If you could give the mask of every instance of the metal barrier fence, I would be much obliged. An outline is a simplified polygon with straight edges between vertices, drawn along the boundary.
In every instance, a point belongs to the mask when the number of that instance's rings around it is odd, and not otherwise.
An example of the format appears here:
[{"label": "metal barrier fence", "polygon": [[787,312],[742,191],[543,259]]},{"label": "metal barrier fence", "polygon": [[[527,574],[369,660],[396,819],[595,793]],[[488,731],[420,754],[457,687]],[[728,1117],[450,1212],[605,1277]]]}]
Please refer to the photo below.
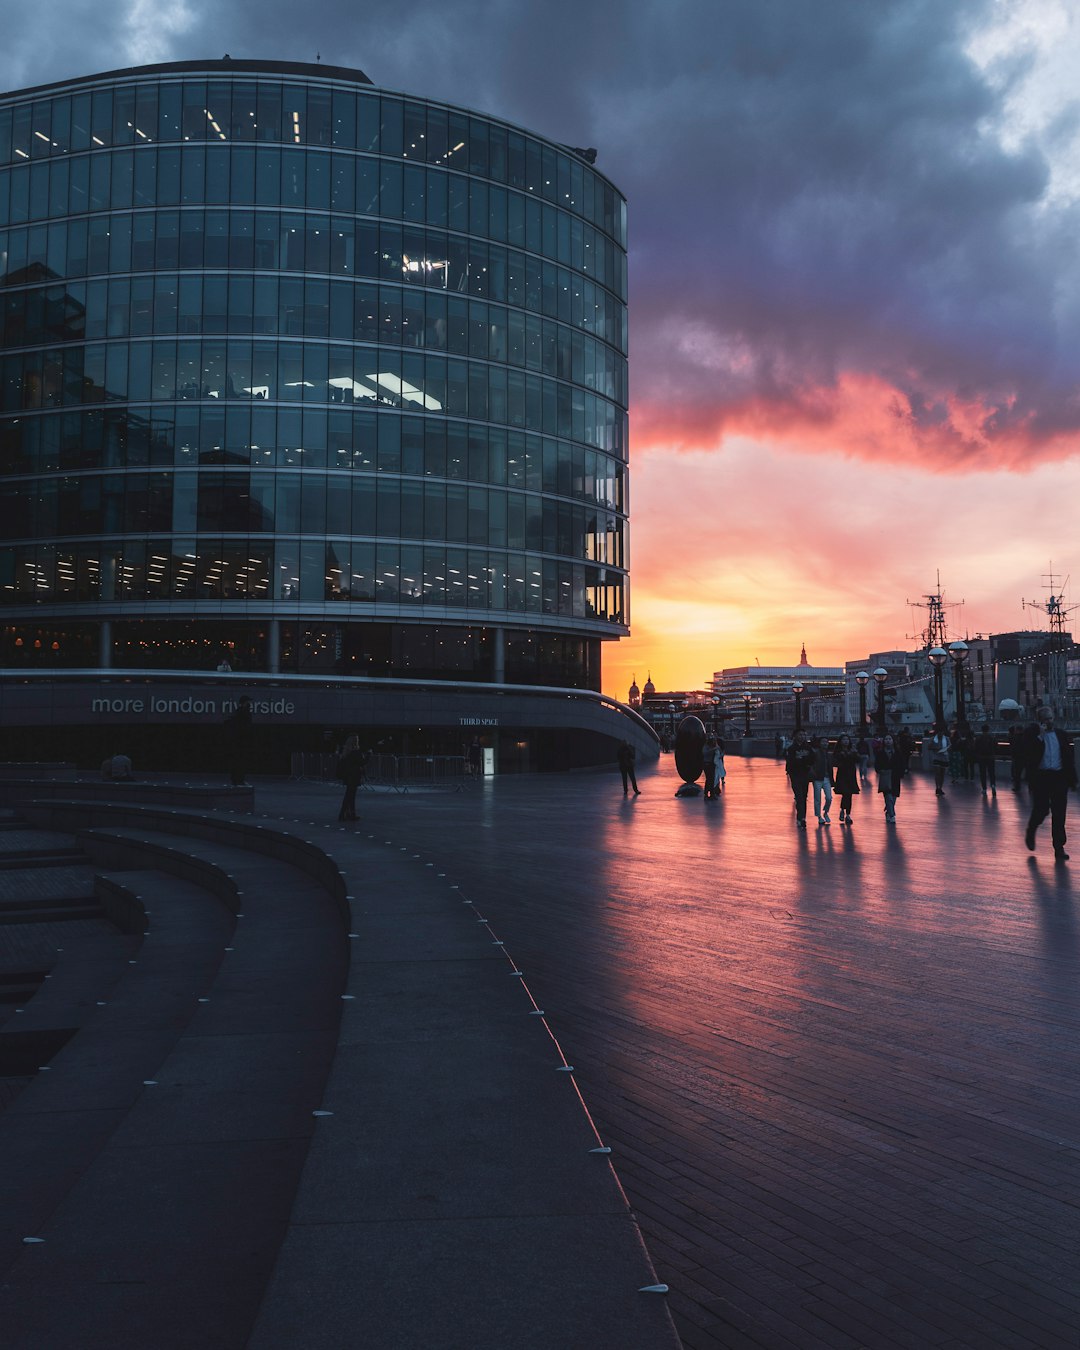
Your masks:
[{"label": "metal barrier fence", "polygon": [[[401,756],[380,753],[371,755],[366,764],[362,788],[381,786],[405,793],[411,787],[441,787],[460,792],[469,778],[467,759],[463,756],[427,756],[419,755]],[[332,753],[308,753],[294,752],[291,756],[290,772],[293,779],[304,781],[335,781],[339,755]]]}]

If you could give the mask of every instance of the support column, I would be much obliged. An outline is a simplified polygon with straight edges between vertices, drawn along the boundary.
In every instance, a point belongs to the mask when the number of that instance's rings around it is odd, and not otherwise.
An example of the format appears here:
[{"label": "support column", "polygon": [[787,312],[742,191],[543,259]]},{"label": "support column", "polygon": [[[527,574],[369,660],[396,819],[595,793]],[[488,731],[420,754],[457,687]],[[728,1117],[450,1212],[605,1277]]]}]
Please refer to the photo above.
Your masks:
[{"label": "support column", "polygon": [[106,619],[101,621],[99,632],[99,640],[98,663],[100,669],[112,669],[112,621]]},{"label": "support column", "polygon": [[505,683],[505,631],[502,627],[498,627],[493,630],[493,681],[500,684]]},{"label": "support column", "polygon": [[280,621],[276,619],[271,619],[268,624],[267,647],[267,662],[268,672],[272,674],[280,674]]}]

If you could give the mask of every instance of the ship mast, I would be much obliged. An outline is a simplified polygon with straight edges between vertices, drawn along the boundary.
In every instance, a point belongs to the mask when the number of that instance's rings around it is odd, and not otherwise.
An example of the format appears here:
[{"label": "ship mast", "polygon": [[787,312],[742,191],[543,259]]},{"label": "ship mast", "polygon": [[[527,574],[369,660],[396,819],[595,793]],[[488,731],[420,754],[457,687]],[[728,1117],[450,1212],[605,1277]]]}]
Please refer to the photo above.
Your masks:
[{"label": "ship mast", "polygon": [[1069,583],[1069,577],[1065,577],[1058,586],[1058,576],[1053,573],[1051,561],[1051,571],[1042,576],[1044,587],[1050,593],[1044,601],[1022,601],[1022,608],[1036,609],[1047,616],[1050,634],[1048,660],[1047,700],[1057,717],[1066,713],[1067,686],[1067,649],[1069,645],[1065,630],[1066,617],[1076,609],[1078,605],[1065,603],[1063,594]]},{"label": "ship mast", "polygon": [[913,611],[917,608],[928,611],[925,626],[910,635],[911,639],[919,642],[921,651],[924,655],[935,647],[947,647],[948,643],[945,609],[960,608],[964,602],[946,602],[940,583],[940,572],[938,569],[936,589],[934,593],[925,594],[920,601],[906,602]]}]

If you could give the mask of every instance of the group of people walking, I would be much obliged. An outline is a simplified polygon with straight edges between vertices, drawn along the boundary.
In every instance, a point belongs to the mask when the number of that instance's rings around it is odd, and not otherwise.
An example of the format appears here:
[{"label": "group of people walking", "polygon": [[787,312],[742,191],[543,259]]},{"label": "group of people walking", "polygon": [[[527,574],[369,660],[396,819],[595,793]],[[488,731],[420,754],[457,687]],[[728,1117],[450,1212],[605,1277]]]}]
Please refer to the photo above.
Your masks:
[{"label": "group of people walking", "polygon": [[[867,780],[868,762],[873,761],[886,822],[895,822],[897,803],[915,744],[905,727],[895,738],[889,731],[869,742],[864,736],[854,743],[849,735],[843,733],[831,749],[828,736],[811,737],[803,730],[797,731],[784,756],[799,828],[806,829],[809,789],[813,786],[814,815],[823,826],[831,823],[830,811],[834,795],[840,795],[840,823],[851,826],[853,800]],[[1038,827],[1050,816],[1052,841],[1057,860],[1067,861],[1065,821],[1069,789],[1079,785],[1073,743],[1066,733],[1055,728],[1052,709],[1041,708],[1033,725],[1011,731],[1009,753],[1013,768],[1013,786],[1018,790],[1025,776],[1031,787],[1032,806],[1025,834],[1026,846],[1034,852]],[[965,763],[972,775],[977,767],[983,795],[997,795],[996,766],[999,745],[985,723],[976,735],[961,727],[950,732],[938,725],[929,739],[930,761],[935,777],[935,794],[943,798],[946,771],[952,774],[954,783],[963,777]]]},{"label": "group of people walking", "polygon": [[900,791],[900,782],[906,772],[910,753],[899,748],[891,734],[887,734],[875,748],[861,737],[857,743],[846,733],[841,735],[832,750],[827,736],[811,737],[800,728],[786,752],[785,764],[793,795],[798,827],[806,829],[809,790],[812,784],[815,818],[823,825],[831,824],[830,813],[834,796],[840,797],[839,824],[851,826],[854,797],[861,794],[872,748],[878,780],[878,791],[884,796],[886,820],[895,821],[895,803]]}]

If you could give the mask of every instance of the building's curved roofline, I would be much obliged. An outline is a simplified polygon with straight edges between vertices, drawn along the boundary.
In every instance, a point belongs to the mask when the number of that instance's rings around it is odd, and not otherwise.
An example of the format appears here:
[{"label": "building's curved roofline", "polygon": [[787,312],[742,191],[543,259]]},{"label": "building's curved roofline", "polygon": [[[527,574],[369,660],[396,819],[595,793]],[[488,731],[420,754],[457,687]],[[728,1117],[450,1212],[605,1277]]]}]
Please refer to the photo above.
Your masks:
[{"label": "building's curved roofline", "polygon": [[179,74],[212,71],[223,75],[240,73],[315,76],[330,79],[346,80],[373,87],[373,81],[363,72],[357,69],[327,64],[289,61],[237,59],[226,56],[222,58],[159,63],[120,68],[54,81],[41,85],[10,91],[1,95],[4,99],[33,96],[59,89],[99,82],[166,74]]},{"label": "building's curved roofline", "polygon": [[251,74],[294,75],[305,78],[348,81],[407,99],[436,103],[497,122],[562,149],[587,164],[618,192],[617,186],[595,166],[595,150],[571,146],[487,112],[403,91],[381,89],[359,69],[327,64],[266,59],[243,59],[226,56],[221,58],[160,63],[120,68],[0,93],[0,102],[44,95],[54,91],[106,81],[113,81],[159,75],[210,72],[220,75]]}]

